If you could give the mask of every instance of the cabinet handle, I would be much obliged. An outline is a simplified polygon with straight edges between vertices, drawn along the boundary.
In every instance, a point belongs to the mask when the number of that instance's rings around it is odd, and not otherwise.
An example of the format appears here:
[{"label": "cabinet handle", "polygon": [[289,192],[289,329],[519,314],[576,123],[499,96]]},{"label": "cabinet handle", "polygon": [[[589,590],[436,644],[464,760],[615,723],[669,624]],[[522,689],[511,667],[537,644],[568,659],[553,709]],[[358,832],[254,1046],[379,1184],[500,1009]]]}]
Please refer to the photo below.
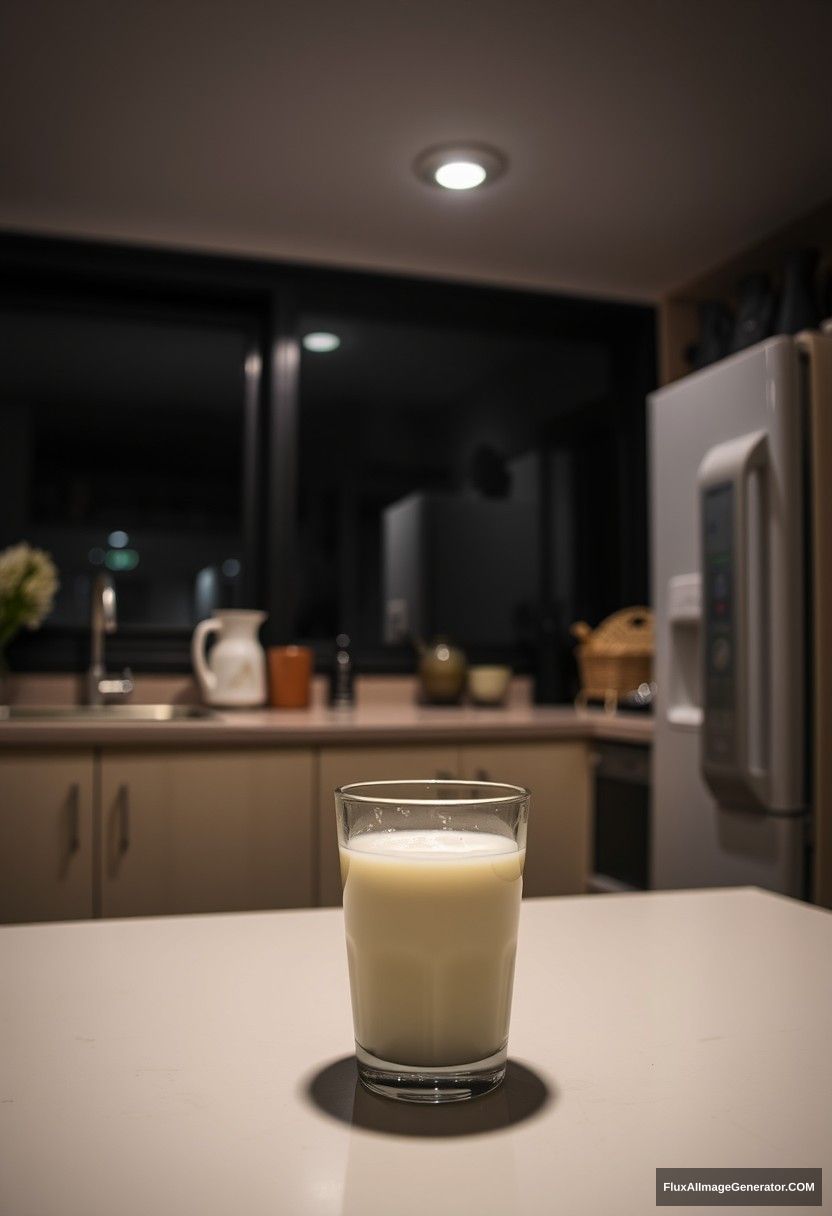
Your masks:
[{"label": "cabinet handle", "polygon": [[475,774],[475,780],[483,782],[490,782],[491,779],[486,769],[480,767]]},{"label": "cabinet handle", "polygon": [[130,846],[130,823],[129,792],[127,784],[122,784],[119,788],[118,792],[119,814],[119,835],[118,846],[120,854],[126,853]]},{"label": "cabinet handle", "polygon": [[68,846],[70,854],[74,854],[80,850],[80,783],[71,783],[68,800],[68,821],[69,833]]}]

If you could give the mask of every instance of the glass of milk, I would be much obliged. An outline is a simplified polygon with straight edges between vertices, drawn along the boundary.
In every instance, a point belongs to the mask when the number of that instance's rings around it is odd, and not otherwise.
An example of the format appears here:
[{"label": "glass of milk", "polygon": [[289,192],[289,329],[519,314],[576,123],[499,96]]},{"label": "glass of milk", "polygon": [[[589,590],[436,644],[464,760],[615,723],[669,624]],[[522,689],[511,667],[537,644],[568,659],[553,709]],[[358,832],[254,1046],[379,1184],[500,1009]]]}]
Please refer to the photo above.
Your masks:
[{"label": "glass of milk", "polygon": [[504,1079],[530,794],[520,787],[487,782],[414,780],[346,785],[335,792],[346,933],[358,1071],[364,1086],[385,1096],[409,1101],[435,1103],[468,1099],[494,1089]]}]

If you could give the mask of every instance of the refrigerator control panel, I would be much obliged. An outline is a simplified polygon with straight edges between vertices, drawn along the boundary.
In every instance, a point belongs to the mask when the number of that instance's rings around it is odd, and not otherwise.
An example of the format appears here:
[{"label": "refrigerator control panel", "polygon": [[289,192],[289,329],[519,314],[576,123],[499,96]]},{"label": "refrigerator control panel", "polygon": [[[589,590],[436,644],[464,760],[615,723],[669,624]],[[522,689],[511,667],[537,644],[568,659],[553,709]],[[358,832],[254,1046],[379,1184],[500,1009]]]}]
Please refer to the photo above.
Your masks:
[{"label": "refrigerator control panel", "polygon": [[716,765],[730,765],[736,754],[736,626],[734,548],[734,487],[730,482],[708,488],[703,497],[703,585],[705,703],[707,707],[704,747],[706,760]]}]

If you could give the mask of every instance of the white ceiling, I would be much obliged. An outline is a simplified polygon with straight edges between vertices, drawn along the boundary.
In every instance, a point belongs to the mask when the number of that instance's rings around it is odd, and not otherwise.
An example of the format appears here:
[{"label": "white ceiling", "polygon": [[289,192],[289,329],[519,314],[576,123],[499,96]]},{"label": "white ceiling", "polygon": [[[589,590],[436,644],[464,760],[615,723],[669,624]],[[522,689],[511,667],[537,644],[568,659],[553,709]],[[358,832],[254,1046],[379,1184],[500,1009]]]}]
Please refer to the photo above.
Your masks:
[{"label": "white ceiling", "polygon": [[[821,0],[515,0],[169,0],[74,0],[4,0],[0,28],[0,228],[72,234],[647,299],[712,265],[832,194],[832,4]],[[465,138],[494,143],[512,162],[504,179],[471,196],[442,193],[415,179],[411,161],[428,144]]]}]

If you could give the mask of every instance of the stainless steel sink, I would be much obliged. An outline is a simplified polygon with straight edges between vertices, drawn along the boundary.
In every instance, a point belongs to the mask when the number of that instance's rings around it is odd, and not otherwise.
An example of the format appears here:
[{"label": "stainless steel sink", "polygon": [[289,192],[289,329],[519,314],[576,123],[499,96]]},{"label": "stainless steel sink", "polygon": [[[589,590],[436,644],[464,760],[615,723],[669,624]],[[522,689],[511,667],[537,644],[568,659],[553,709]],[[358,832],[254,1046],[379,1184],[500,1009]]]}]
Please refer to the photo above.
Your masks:
[{"label": "stainless steel sink", "polygon": [[161,704],[103,704],[78,706],[22,706],[0,707],[0,720],[71,720],[167,722],[200,719],[209,719],[217,716],[216,711],[201,706]]}]

